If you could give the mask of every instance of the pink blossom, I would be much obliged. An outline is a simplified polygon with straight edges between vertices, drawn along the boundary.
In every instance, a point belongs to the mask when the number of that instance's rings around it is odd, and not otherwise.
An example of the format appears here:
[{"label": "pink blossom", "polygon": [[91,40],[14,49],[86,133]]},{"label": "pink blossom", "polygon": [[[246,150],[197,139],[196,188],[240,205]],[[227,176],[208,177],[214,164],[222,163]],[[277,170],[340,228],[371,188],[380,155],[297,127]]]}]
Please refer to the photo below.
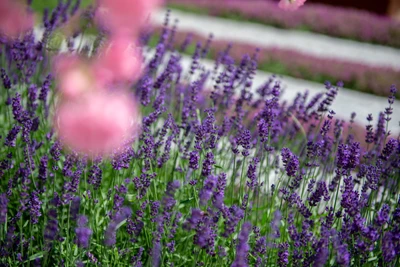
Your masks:
[{"label": "pink blossom", "polygon": [[15,0],[0,0],[0,35],[2,34],[8,37],[15,38],[19,36],[22,33],[32,28],[34,21],[33,16],[29,11],[28,13],[27,7],[21,4]]},{"label": "pink blossom", "polygon": [[97,81],[104,85],[116,82],[126,82],[133,81],[138,78],[141,72],[141,68],[142,58],[138,48],[135,47],[135,43],[129,37],[122,35],[112,36],[101,49],[97,58],[94,62],[93,66]]},{"label": "pink blossom", "polygon": [[96,156],[101,155],[106,156],[120,148],[139,133],[139,113],[136,105],[133,100],[129,95],[119,91],[112,93],[101,90],[87,93],[72,101],[64,101],[58,107],[55,117],[55,124],[59,137],[63,144],[72,150],[92,156]]},{"label": "pink blossom", "polygon": [[77,56],[73,55],[67,55],[63,54],[55,57],[53,64],[53,70],[56,75],[58,82],[58,89],[61,94],[61,96],[68,99],[72,99],[78,97],[84,93],[95,89],[96,86],[94,80],[93,75],[87,64],[81,59]]},{"label": "pink blossom", "polygon": [[282,9],[290,11],[292,11],[296,10],[306,2],[306,0],[281,0],[278,6]]},{"label": "pink blossom", "polygon": [[109,30],[114,33],[137,33],[140,28],[144,23],[154,9],[160,6],[162,0],[98,0],[98,8],[96,14],[96,21],[101,25],[105,26]]}]

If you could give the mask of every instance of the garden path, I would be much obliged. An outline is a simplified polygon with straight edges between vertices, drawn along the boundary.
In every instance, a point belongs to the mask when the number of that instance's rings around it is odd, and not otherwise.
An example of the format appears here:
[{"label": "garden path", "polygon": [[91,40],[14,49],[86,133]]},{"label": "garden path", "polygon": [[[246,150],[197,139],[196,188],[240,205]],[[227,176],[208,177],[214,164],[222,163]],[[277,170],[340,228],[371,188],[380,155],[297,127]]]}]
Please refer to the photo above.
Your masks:
[{"label": "garden path", "polygon": [[[400,70],[400,49],[336,38],[314,33],[293,30],[279,29],[268,26],[247,22],[239,22],[221,18],[192,14],[176,10],[172,10],[172,19],[179,18],[179,29],[186,31],[190,31],[207,36],[212,33],[220,40],[226,40],[250,43],[256,45],[289,49],[322,58],[330,58],[366,64],[373,66],[385,66],[394,68]],[[162,8],[151,17],[155,24],[161,25],[164,21],[166,10]]]}]

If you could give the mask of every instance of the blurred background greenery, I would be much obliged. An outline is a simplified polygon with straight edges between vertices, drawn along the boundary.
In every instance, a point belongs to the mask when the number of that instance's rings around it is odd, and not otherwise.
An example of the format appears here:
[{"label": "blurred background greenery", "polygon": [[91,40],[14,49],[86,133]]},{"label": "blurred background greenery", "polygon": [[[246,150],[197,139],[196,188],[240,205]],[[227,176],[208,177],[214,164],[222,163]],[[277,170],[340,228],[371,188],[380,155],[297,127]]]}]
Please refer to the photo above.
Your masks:
[{"label": "blurred background greenery", "polygon": [[[55,8],[60,1],[60,0],[37,0],[33,0],[31,5],[33,10],[39,14],[43,14],[43,13],[46,8],[49,10],[51,10]],[[80,6],[82,7],[86,7],[90,4],[93,3],[93,0],[83,0],[79,1],[81,2]],[[71,6],[75,5],[79,0],[72,0],[72,2]],[[65,0],[61,0],[62,1],[65,3],[68,2]]]}]

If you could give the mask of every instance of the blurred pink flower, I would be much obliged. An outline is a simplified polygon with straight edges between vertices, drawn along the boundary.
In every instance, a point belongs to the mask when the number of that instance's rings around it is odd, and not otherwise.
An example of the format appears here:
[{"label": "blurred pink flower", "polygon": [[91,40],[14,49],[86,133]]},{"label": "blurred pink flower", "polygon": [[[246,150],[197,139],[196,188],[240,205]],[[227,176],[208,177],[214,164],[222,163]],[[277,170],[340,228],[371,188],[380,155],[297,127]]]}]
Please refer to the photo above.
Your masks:
[{"label": "blurred pink flower", "polygon": [[162,0],[98,0],[98,8],[96,14],[96,21],[101,25],[105,26],[109,30],[114,33],[122,33],[129,34],[134,33],[136,34],[140,28],[142,26],[153,10],[161,5]]},{"label": "blurred pink flower", "polygon": [[142,57],[139,51],[135,46],[135,44],[130,37],[123,35],[116,36],[112,36],[101,49],[93,64],[93,68],[95,73],[96,79],[100,84],[105,85],[116,82],[127,82],[136,80],[139,76],[141,72]]},{"label": "blurred pink flower", "polygon": [[58,89],[62,97],[69,99],[73,99],[80,96],[84,93],[95,89],[96,86],[91,71],[86,63],[76,55],[70,55],[62,54],[55,57],[53,61],[53,70],[55,74],[58,81]]},{"label": "blurred pink flower", "polygon": [[64,145],[73,150],[91,156],[106,156],[121,148],[139,134],[140,130],[140,117],[136,105],[133,100],[129,95],[119,91],[115,93],[109,93],[101,90],[99,91],[92,91],[73,101],[63,101],[58,107],[55,117],[55,125],[60,139]]},{"label": "blurred pink flower", "polygon": [[4,35],[11,38],[16,38],[22,33],[32,28],[34,21],[33,14],[29,12],[26,6],[22,4],[15,0],[0,0],[0,35]]},{"label": "blurred pink flower", "polygon": [[282,9],[290,11],[293,11],[297,9],[301,6],[307,1],[305,0],[281,0],[278,6]]}]

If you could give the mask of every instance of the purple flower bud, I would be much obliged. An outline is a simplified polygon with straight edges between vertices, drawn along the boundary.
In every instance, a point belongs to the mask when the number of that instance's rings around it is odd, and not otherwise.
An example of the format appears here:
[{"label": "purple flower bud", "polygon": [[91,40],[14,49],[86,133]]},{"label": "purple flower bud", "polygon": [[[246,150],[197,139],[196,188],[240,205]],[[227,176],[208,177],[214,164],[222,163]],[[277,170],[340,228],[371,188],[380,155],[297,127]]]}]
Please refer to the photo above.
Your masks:
[{"label": "purple flower bud", "polygon": [[82,215],[81,214],[78,218],[77,223],[78,227],[75,230],[76,237],[75,242],[79,247],[84,248],[88,248],[89,244],[89,240],[91,235],[92,235],[92,230],[86,227],[88,220],[86,216]]},{"label": "purple flower bud", "polygon": [[247,186],[252,189],[253,189],[258,185],[257,178],[257,166],[260,161],[259,160],[256,156],[252,160],[252,161],[248,168],[247,175],[249,181],[247,181]]},{"label": "purple flower bud", "polygon": [[199,167],[199,158],[200,160],[199,152],[197,151],[193,151],[190,153],[189,162],[189,167],[195,170],[197,170]]},{"label": "purple flower bud", "polygon": [[186,230],[192,230],[196,228],[198,223],[199,223],[203,215],[201,210],[197,209],[192,209],[192,211],[191,215],[183,225]]},{"label": "purple flower bud", "polygon": [[4,68],[1,68],[0,73],[1,77],[3,81],[3,85],[5,89],[10,89],[11,87],[11,82]]},{"label": "purple flower bud", "polygon": [[342,196],[341,205],[344,209],[345,207],[345,212],[352,217],[354,217],[359,211],[361,207],[360,208],[359,199],[359,194],[357,191],[353,190],[354,186],[353,180],[351,176],[350,177],[346,177],[344,180],[344,190]]},{"label": "purple flower bud", "polygon": [[48,213],[48,219],[47,224],[44,231],[44,239],[51,242],[55,240],[58,234],[59,229],[58,226],[57,215],[57,211],[54,209],[50,209]]},{"label": "purple flower bud", "polygon": [[337,250],[337,254],[336,259],[337,263],[341,266],[349,266],[350,264],[351,255],[350,254],[348,250],[348,245],[345,243],[340,245],[336,248]]},{"label": "purple flower bud", "polygon": [[235,205],[234,205],[228,209],[227,207],[223,207],[222,211],[221,211],[223,216],[225,220],[224,224],[225,226],[224,232],[222,234],[223,237],[228,237],[232,234],[234,233],[235,229],[238,224],[240,220],[244,218],[244,211],[240,208]]},{"label": "purple flower bud", "polygon": [[6,194],[2,193],[4,194],[0,194],[0,224],[4,224],[6,222],[7,212],[8,199],[6,195]]},{"label": "purple flower bud", "polygon": [[52,157],[54,161],[59,161],[61,154],[61,144],[57,141],[51,146],[50,150],[50,154]]},{"label": "purple flower bud", "polygon": [[330,84],[326,86],[328,90],[328,92],[324,95],[326,95],[325,99],[321,102],[318,108],[318,111],[321,112],[327,112],[329,108],[333,102],[339,90],[339,88],[332,86]]},{"label": "purple flower bud", "polygon": [[387,161],[393,153],[397,147],[398,145],[398,141],[394,139],[390,139],[387,143],[382,151],[382,152],[380,156],[381,159]]},{"label": "purple flower bud", "polygon": [[283,244],[279,244],[278,258],[278,262],[279,266],[286,267],[288,265],[289,261],[289,250],[288,252],[289,247],[288,243],[281,243]]},{"label": "purple flower bud", "polygon": [[81,0],[77,0],[72,8],[70,13],[71,15],[71,17],[75,15],[77,11],[78,11],[81,4]]},{"label": "purple flower bud", "polygon": [[282,159],[286,172],[288,176],[295,176],[296,173],[299,167],[299,162],[298,157],[291,152],[290,149],[286,148],[283,148],[281,152]]},{"label": "purple flower bud", "polygon": [[211,175],[212,168],[213,164],[215,164],[214,158],[214,154],[212,152],[208,152],[206,155],[206,158],[204,162],[203,161],[202,172],[202,176],[208,177],[207,176]]},{"label": "purple flower bud", "polygon": [[17,92],[14,98],[12,98],[12,110],[13,116],[16,121],[20,123],[23,123],[26,117],[25,111],[22,106],[21,101],[21,95],[18,93]]},{"label": "purple flower bud", "polygon": [[250,247],[248,243],[249,236],[251,229],[251,225],[249,222],[245,222],[242,227],[241,231],[239,234],[236,249],[236,256],[234,261],[231,266],[234,267],[245,267],[249,266],[247,258]]},{"label": "purple flower bud", "polygon": [[119,224],[126,219],[130,218],[132,214],[132,210],[128,207],[122,207],[116,214],[113,220],[111,221],[106,229],[104,237],[104,243],[105,245],[110,247],[116,244],[116,234],[118,224]]},{"label": "purple flower bud", "polygon": [[264,142],[268,140],[269,130],[270,125],[269,125],[262,117],[258,123],[258,131],[261,143],[262,142]]},{"label": "purple flower bud", "polygon": [[14,125],[12,129],[9,132],[5,140],[5,145],[11,147],[15,147],[16,145],[16,140],[17,136],[21,129],[22,128],[18,125]]},{"label": "purple flower bud", "polygon": [[321,201],[322,197],[324,197],[324,201],[328,201],[330,199],[329,192],[327,188],[326,183],[323,181],[321,181],[317,183],[317,185],[316,190],[312,193],[308,200],[311,207],[315,206]]},{"label": "purple flower bud", "polygon": [[38,222],[39,217],[42,215],[41,212],[41,206],[42,202],[40,201],[38,192],[37,191],[33,191],[31,194],[29,202],[29,204],[31,219],[32,224],[37,224]]},{"label": "purple flower bud", "polygon": [[76,219],[77,221],[79,211],[80,209],[80,205],[81,201],[80,197],[76,196],[74,197],[73,197],[70,208],[70,212],[71,220],[75,221]]},{"label": "purple flower bud", "polygon": [[98,165],[94,164],[90,169],[89,171],[88,180],[88,184],[94,185],[93,186],[96,191],[99,187],[100,187],[102,179],[102,170]]},{"label": "purple flower bud", "polygon": [[387,231],[384,235],[382,241],[382,250],[383,258],[385,262],[392,262],[396,257],[396,249],[395,245],[394,240],[397,239],[397,244],[398,242],[398,237],[396,238],[395,237],[390,231]]},{"label": "purple flower bud", "polygon": [[390,208],[387,204],[384,204],[382,208],[377,214],[375,218],[374,224],[379,227],[382,227],[384,224],[389,222]]},{"label": "purple flower bud", "polygon": [[39,167],[39,179],[43,182],[45,182],[47,178],[47,173],[48,157],[45,155],[41,157]]},{"label": "purple flower bud", "polygon": [[93,254],[88,251],[86,254],[88,257],[91,263],[96,264],[97,264],[98,261]]},{"label": "purple flower bud", "polygon": [[225,173],[221,173],[218,177],[217,186],[216,184],[216,189],[213,195],[213,200],[212,200],[215,207],[220,210],[221,209],[222,209],[224,202],[224,195],[227,182],[226,175]]},{"label": "purple flower bud", "polygon": [[176,203],[176,201],[174,198],[175,193],[180,187],[180,183],[178,180],[174,180],[173,182],[168,183],[166,191],[164,196],[162,200],[162,203],[164,207],[164,213],[166,213],[171,212]]},{"label": "purple flower bud", "polygon": [[159,212],[160,204],[160,202],[158,201],[152,201],[151,204],[151,210],[150,214],[152,218],[152,222],[155,222],[155,219]]},{"label": "purple flower bud", "polygon": [[50,88],[52,77],[50,73],[46,78],[42,85],[39,97],[40,101],[41,99],[45,104],[47,100],[47,96],[49,92]]},{"label": "purple flower bud", "polygon": [[212,195],[214,189],[217,183],[217,181],[218,177],[213,175],[209,175],[204,182],[204,186],[201,190],[199,194],[200,204],[205,206],[210,199]]},{"label": "purple flower bud", "polygon": [[145,76],[142,81],[140,85],[141,97],[141,103],[143,106],[147,106],[150,103],[151,99],[151,94],[153,85],[153,81],[151,77],[149,76]]},{"label": "purple flower bud", "polygon": [[275,210],[273,220],[272,219],[270,226],[271,224],[271,231],[270,238],[275,239],[280,237],[280,228],[282,216],[282,214],[279,210]]},{"label": "purple flower bud", "polygon": [[357,167],[359,165],[360,151],[360,144],[357,142],[355,142],[350,145],[344,144],[339,145],[338,149],[337,158],[337,166],[345,170],[350,171]]},{"label": "purple flower bud", "polygon": [[157,267],[160,266],[161,262],[161,250],[162,252],[161,242],[156,240],[153,243],[153,247],[151,252],[152,258],[152,265],[153,267]]},{"label": "purple flower bud", "polygon": [[111,222],[108,226],[105,232],[104,243],[105,245],[110,247],[114,245],[115,245],[116,241],[116,224],[113,222]]}]

